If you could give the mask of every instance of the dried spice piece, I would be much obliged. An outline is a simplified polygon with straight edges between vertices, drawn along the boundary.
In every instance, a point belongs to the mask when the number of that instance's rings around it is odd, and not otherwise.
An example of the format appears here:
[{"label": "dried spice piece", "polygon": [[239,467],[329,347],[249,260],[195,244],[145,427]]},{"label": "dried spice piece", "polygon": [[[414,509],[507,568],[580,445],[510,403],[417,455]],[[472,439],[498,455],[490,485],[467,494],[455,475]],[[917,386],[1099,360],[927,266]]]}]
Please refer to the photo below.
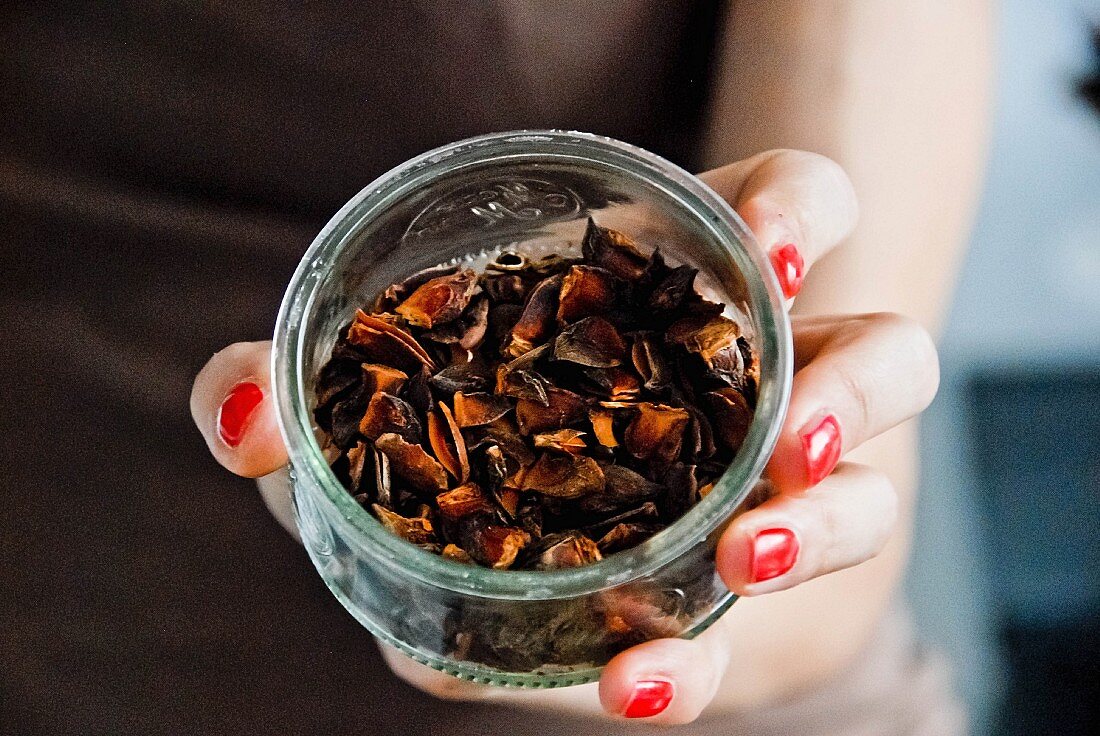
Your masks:
[{"label": "dried spice piece", "polygon": [[752,411],[743,395],[731,387],[706,394],[703,398],[714,419],[712,424],[715,434],[728,449],[735,452],[739,449],[747,434],[752,418]]},{"label": "dried spice piece", "polygon": [[619,278],[629,282],[641,278],[649,261],[639,250],[632,240],[624,234],[614,230],[598,227],[590,217],[582,244],[582,251],[586,260],[607,270]]},{"label": "dried spice piece", "polygon": [[586,416],[586,402],[581,396],[565,389],[550,387],[547,391],[547,401],[545,405],[533,400],[521,399],[516,403],[516,417],[520,432],[526,435],[562,428],[582,421]]},{"label": "dried spice piece", "polygon": [[626,345],[619,333],[611,323],[601,317],[587,317],[565,328],[555,340],[553,354],[555,359],[591,367],[604,368],[621,365]]},{"label": "dried spice piece", "polygon": [[414,372],[418,367],[417,362],[433,371],[436,365],[422,346],[410,335],[390,320],[384,319],[384,315],[369,315],[359,309],[355,320],[349,328],[347,336],[348,343],[357,347],[370,362],[387,364],[402,369],[412,364]]},{"label": "dried spice piece", "polygon": [[376,440],[382,435],[388,433],[396,433],[408,442],[415,443],[420,442],[421,426],[415,410],[407,402],[393,395],[380,391],[373,395],[360,423],[359,430],[362,435],[371,440]]},{"label": "dried spice piece", "polygon": [[476,528],[468,534],[468,552],[472,558],[481,564],[496,569],[507,569],[512,565],[519,553],[531,540],[530,534],[521,528],[506,526],[489,525]]},{"label": "dried spice piece", "polygon": [[506,397],[483,393],[468,393],[456,392],[453,398],[455,419],[460,427],[465,428],[481,426],[493,423],[513,409],[511,402]]},{"label": "dried spice piece", "polygon": [[619,523],[611,529],[597,541],[597,546],[600,552],[605,555],[635,546],[652,536],[662,528],[657,525],[638,523]]},{"label": "dried spice piece", "polygon": [[411,325],[430,329],[435,325],[451,322],[459,317],[465,309],[477,287],[477,275],[472,269],[465,269],[452,274],[434,278],[420,286],[403,302],[395,309],[396,313],[404,317]]},{"label": "dried spice piece", "polygon": [[511,340],[506,353],[516,358],[531,350],[546,339],[552,332],[555,327],[559,295],[564,277],[559,274],[545,279],[536,285],[528,297],[519,319],[511,331]]},{"label": "dried spice piece", "polygon": [[446,471],[436,460],[426,453],[420,445],[407,442],[398,434],[391,433],[382,435],[375,440],[375,447],[388,457],[391,471],[408,482],[415,488],[424,492],[437,493],[447,489]]},{"label": "dried spice piece", "polygon": [[617,288],[614,276],[606,269],[589,266],[572,266],[564,277],[560,293],[557,316],[558,322],[562,324],[568,324],[585,317],[606,314],[613,308]]},{"label": "dried spice piece", "polygon": [[523,477],[522,490],[533,491],[557,498],[571,499],[603,491],[605,486],[604,472],[592,458],[581,456],[544,453]]},{"label": "dried spice piece", "polygon": [[638,413],[626,431],[624,439],[627,448],[634,457],[666,464],[672,462],[679,454],[684,432],[690,416],[686,409],[643,402],[638,405]]},{"label": "dried spice piece", "polygon": [[373,509],[377,517],[386,529],[398,536],[414,544],[426,544],[435,542],[436,537],[430,519],[426,516],[410,518],[406,518],[375,503]]},{"label": "dried spice piece", "polygon": [[533,436],[535,448],[548,448],[576,455],[581,453],[588,447],[582,438],[585,433],[574,429],[563,429],[539,434]]},{"label": "dried spice piece", "polygon": [[544,537],[540,544],[534,568],[541,570],[551,570],[583,566],[602,559],[602,555],[596,543],[581,533],[568,533]]},{"label": "dried spice piece", "polygon": [[[588,222],[579,259],[553,255],[535,261],[519,253],[503,252],[481,272],[456,266],[428,269],[384,290],[369,313],[360,309],[339,333],[330,358],[317,374],[315,417],[335,475],[386,528],[421,548],[459,562],[496,568],[559,569],[592,563],[642,542],[674,522],[710,491],[738,450],[751,423],[760,361],[737,321],[695,291],[696,269],[666,262],[658,251],[647,256],[627,235]],[[613,633],[617,649],[672,627],[679,601],[614,595],[537,624],[502,621],[466,625],[457,610],[447,637],[455,651],[483,662],[519,668],[540,647],[554,646],[553,662],[585,661],[594,645],[569,637],[579,616]]]}]

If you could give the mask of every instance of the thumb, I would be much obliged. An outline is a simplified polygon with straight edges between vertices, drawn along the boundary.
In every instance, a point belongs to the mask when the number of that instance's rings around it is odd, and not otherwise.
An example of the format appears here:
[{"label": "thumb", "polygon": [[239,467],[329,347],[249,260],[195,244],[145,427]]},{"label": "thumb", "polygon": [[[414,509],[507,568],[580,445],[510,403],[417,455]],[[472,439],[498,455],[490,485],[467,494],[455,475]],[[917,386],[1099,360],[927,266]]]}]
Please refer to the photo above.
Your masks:
[{"label": "thumb", "polygon": [[724,634],[726,618],[721,618],[694,640],[676,639],[658,639],[634,646],[613,658],[604,669],[599,684],[600,701],[607,712],[629,718],[646,719],[647,724],[674,725],[689,723],[697,718],[717,693],[729,661],[729,648]]},{"label": "thumb", "polygon": [[258,477],[274,471],[286,463],[287,455],[277,424],[270,380],[269,362],[271,342],[235,343],[214,355],[196,376],[190,402],[192,416],[215,459],[230,471],[246,477]]}]

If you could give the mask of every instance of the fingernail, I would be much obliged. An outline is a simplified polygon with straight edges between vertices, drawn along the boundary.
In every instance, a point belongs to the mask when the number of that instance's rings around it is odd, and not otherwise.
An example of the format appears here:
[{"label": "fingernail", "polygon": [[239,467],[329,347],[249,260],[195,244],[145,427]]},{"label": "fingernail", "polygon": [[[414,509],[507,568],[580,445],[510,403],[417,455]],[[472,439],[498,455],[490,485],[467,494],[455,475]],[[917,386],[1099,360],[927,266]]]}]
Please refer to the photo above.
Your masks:
[{"label": "fingernail", "polygon": [[759,531],[752,542],[751,579],[753,583],[772,579],[784,574],[790,570],[797,560],[800,547],[795,533],[791,529],[778,528]]},{"label": "fingernail", "polygon": [[784,295],[788,298],[792,298],[799,293],[803,279],[804,262],[796,246],[792,242],[772,249],[770,257],[771,262],[776,273]]},{"label": "fingernail", "polygon": [[219,435],[227,446],[236,447],[241,442],[249,418],[254,410],[263,400],[263,392],[259,386],[251,382],[242,382],[233,387],[219,408],[218,419]]},{"label": "fingernail", "polygon": [[831,473],[838,463],[841,453],[841,434],[838,421],[834,415],[828,414],[811,427],[805,428],[801,436],[801,440],[806,463],[807,475],[810,484],[815,485]]},{"label": "fingernail", "polygon": [[632,694],[623,711],[623,715],[628,718],[643,718],[655,716],[665,710],[673,698],[674,690],[672,681],[661,679],[640,680],[635,684]]}]

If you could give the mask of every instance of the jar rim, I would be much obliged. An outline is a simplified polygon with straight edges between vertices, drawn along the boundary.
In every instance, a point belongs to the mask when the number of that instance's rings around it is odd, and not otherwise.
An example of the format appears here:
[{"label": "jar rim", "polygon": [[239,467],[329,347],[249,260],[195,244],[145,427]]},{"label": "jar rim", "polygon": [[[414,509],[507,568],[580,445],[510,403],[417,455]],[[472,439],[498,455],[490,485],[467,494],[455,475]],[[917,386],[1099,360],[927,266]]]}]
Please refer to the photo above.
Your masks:
[{"label": "jar rim", "polygon": [[[644,149],[610,138],[582,132],[551,130],[523,130],[483,135],[451,143],[419,155],[381,175],[347,202],[320,231],[298,264],[284,296],[275,326],[271,367],[278,422],[294,476],[307,476],[336,509],[368,553],[399,561],[409,574],[438,587],[482,597],[532,600],[581,596],[640,578],[660,568],[706,538],[730,516],[759,479],[776,442],[790,396],[793,352],[790,326],[778,280],[747,226],[727,203],[699,179],[678,166]],[[716,242],[727,252],[743,275],[756,322],[762,355],[757,406],[743,445],[710,492],[679,519],[644,543],[587,566],[553,571],[497,570],[460,564],[416,547],[386,530],[348,492],[333,473],[317,441],[301,368],[312,337],[305,328],[319,290],[332,270],[337,254],[359,229],[400,198],[442,172],[499,158],[585,161],[616,169],[655,184],[707,226]]]}]

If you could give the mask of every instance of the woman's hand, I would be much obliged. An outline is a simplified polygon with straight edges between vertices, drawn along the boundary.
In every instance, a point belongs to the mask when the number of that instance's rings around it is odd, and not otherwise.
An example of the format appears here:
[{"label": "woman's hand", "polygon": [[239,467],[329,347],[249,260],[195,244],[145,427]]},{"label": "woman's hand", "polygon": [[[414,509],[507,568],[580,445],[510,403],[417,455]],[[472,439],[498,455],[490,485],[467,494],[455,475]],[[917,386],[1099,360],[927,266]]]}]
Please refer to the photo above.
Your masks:
[{"label": "woman's hand", "polygon": [[[892,314],[794,318],[795,373],[789,412],[767,471],[776,493],[769,501],[733,520],[719,540],[716,565],[723,580],[739,596],[753,596],[786,589],[808,580],[868,560],[881,550],[897,522],[897,495],[884,474],[869,467],[840,461],[847,452],[926,408],[938,385],[938,364],[933,342],[914,321]],[[814,153],[771,151],[701,175],[703,179],[734,206],[767,252],[788,300],[794,299],[812,263],[842,241],[855,225],[857,207],[849,179],[835,163]],[[732,650],[724,622],[737,615],[737,607],[695,640],[666,639],[647,642],[620,653],[605,668],[598,687],[598,702],[606,713],[668,724],[685,723],[697,717],[716,694]],[[191,401],[192,414],[216,459],[236,474],[257,478],[280,469],[288,459],[277,428],[269,378],[269,343],[238,343],[216,354],[196,378]],[[560,709],[599,711],[593,685],[546,692],[503,690],[464,682],[437,672],[383,646],[387,661],[398,675],[434,695],[459,699],[488,699]]]}]

